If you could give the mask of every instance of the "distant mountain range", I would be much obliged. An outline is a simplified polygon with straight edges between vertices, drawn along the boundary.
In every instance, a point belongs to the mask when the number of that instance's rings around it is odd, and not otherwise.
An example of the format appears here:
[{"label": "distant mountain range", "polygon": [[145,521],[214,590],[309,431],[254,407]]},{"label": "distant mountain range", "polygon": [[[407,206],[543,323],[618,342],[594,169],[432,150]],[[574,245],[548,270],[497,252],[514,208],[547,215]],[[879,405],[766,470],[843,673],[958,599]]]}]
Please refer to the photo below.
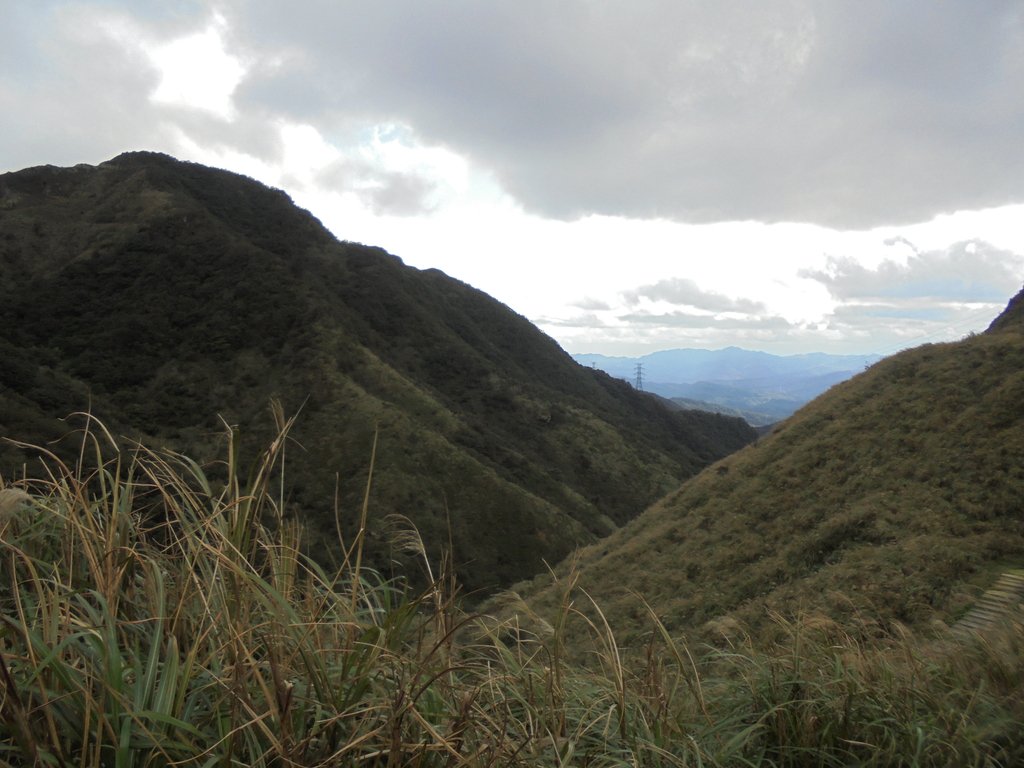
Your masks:
[{"label": "distant mountain range", "polygon": [[[907,625],[920,629],[957,621],[1004,569],[1024,569],[1024,294],[1022,290],[985,332],[955,343],[929,344],[888,357],[825,393],[756,442],[701,473],[603,541],[582,551],[577,562],[579,584],[619,631],[622,642],[648,643],[651,624],[635,597],[642,594],[673,634],[686,636],[688,642],[772,642],[781,625],[771,617],[828,616],[848,636],[866,637]],[[518,589],[536,611],[557,613],[564,585],[543,578]]]},{"label": "distant mountain range", "polygon": [[572,356],[580,364],[602,370],[615,377],[636,384],[638,368],[641,373],[643,390],[674,400],[681,408],[698,409],[741,416],[755,426],[765,425],[784,419],[808,402],[838,383],[847,379],[881,359],[880,355],[834,355],[819,353],[782,356],[730,347],[722,350],[678,349],[661,351],[638,357],[611,357],[598,354],[579,354]]},{"label": "distant mountain range", "polygon": [[[268,404],[276,398],[288,414],[299,412],[286,467],[286,514],[302,522],[309,550],[327,564],[340,557],[335,510],[347,542],[355,533],[376,432],[379,436],[369,509],[368,562],[384,575],[415,577],[421,570],[388,539],[382,519],[397,512],[414,521],[433,559],[451,541],[458,575],[467,590],[491,590],[538,571],[582,545],[616,529],[698,470],[754,439],[755,432],[739,419],[672,410],[604,373],[579,366],[549,337],[496,300],[438,271],[412,269],[381,249],[339,241],[283,193],[241,176],[151,153],[129,153],[95,167],[35,167],[0,177],[0,436],[41,445],[70,461],[78,456],[69,413],[90,409],[113,430],[207,461],[213,473],[222,454],[225,424],[237,425],[241,449],[251,460],[275,435]],[[0,479],[41,472],[37,451],[0,440]]]}]

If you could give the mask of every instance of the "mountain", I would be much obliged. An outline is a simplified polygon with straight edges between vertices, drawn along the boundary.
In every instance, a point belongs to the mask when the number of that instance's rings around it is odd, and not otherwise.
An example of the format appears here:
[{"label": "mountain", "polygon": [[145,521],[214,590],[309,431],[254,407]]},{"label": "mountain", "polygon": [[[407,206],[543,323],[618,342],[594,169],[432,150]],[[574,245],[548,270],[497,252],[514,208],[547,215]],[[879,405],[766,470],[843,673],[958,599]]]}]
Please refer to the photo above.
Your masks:
[{"label": "mountain", "polygon": [[[672,412],[663,404],[600,372],[581,367],[528,321],[486,295],[435,270],[417,271],[380,249],[336,240],[312,215],[294,206],[286,195],[241,176],[151,153],[129,153],[97,166],[35,167],[0,177],[0,435],[47,446],[62,456],[77,453],[74,440],[60,438],[81,421],[61,421],[71,412],[89,409],[113,429],[211,462],[220,457],[224,424],[239,425],[243,449],[250,458],[276,434],[267,406],[276,398],[287,414],[300,413],[286,459],[286,513],[304,522],[309,549],[327,563],[339,556],[334,499],[347,542],[354,537],[376,433],[378,440],[370,500],[369,563],[386,575],[409,564],[401,552],[393,552],[382,521],[391,512],[413,520],[434,557],[451,537],[458,574],[468,589],[490,589],[536,572],[578,546],[607,534],[696,471],[753,439],[754,433],[738,419]],[[0,476],[39,471],[32,450],[0,443]]]},{"label": "mountain", "polygon": [[578,354],[573,356],[580,364],[603,370],[615,377],[635,382],[638,365],[642,372],[642,388],[665,397],[706,403],[705,410],[724,413],[745,412],[751,424],[765,424],[783,419],[832,386],[847,379],[881,359],[879,355],[834,355],[819,353],[784,356],[731,347],[721,350],[687,349],[664,350],[639,357],[611,357],[595,354]]},{"label": "mountain", "polygon": [[[773,633],[772,611],[790,617],[802,612],[826,614],[854,632],[899,623],[920,627],[936,620],[953,623],[1000,571],[1024,566],[1024,300],[1020,294],[986,332],[955,343],[925,345],[888,358],[825,393],[757,442],[699,474],[607,539],[582,551],[579,561],[580,583],[610,618],[636,640],[646,628],[635,594],[644,595],[672,632],[710,641],[727,629],[767,641]],[[519,590],[540,610],[553,610],[559,591],[543,578]]]},{"label": "mountain", "polygon": [[988,329],[988,333],[996,333],[1004,331],[1015,332],[1020,332],[1024,331],[1024,288],[1017,295],[1010,300],[1007,307],[990,325]]}]

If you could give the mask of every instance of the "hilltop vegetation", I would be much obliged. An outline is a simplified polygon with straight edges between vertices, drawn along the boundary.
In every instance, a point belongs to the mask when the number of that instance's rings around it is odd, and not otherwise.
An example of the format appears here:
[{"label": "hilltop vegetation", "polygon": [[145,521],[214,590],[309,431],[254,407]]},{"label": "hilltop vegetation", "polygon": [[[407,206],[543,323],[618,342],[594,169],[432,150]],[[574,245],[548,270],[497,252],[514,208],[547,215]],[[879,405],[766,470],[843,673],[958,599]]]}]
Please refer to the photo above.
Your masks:
[{"label": "hilltop vegetation", "polygon": [[[624,523],[687,477],[753,439],[754,433],[738,419],[668,411],[662,404],[601,373],[582,368],[525,319],[479,291],[435,271],[416,271],[380,249],[338,241],[282,193],[237,175],[148,153],[131,153],[95,167],[38,167],[0,177],[0,435],[46,445],[66,459],[75,454],[75,441],[59,440],[81,420],[59,421],[74,411],[91,410],[115,431],[185,452],[204,463],[214,460],[223,423],[240,426],[245,450],[268,443],[276,432],[268,403],[279,400],[284,414],[300,413],[287,453],[293,467],[283,512],[306,525],[308,545],[322,563],[337,562],[336,518],[346,536],[354,536],[372,456],[376,473],[370,507],[377,522],[393,511],[412,518],[434,556],[451,537],[459,576],[468,589],[491,589],[528,575]],[[367,542],[367,561],[382,571],[421,577],[420,567],[392,548],[376,523]],[[6,443],[0,445],[0,476],[39,472],[38,453]]]},{"label": "hilltop vegetation", "polygon": [[[815,400],[760,441],[709,468],[604,541],[583,550],[578,562],[580,585],[601,604],[613,626],[632,644],[642,637],[645,618],[636,596],[643,595],[673,633],[712,642],[749,635],[762,644],[770,641],[778,628],[769,615],[825,615],[850,630],[865,634],[884,633],[897,626],[928,627],[936,620],[952,624],[1001,570],[1024,565],[1024,315],[1019,295],[987,332],[956,343],[921,346],[882,361]],[[556,610],[558,588],[542,577],[523,589],[525,598],[540,612]]]}]

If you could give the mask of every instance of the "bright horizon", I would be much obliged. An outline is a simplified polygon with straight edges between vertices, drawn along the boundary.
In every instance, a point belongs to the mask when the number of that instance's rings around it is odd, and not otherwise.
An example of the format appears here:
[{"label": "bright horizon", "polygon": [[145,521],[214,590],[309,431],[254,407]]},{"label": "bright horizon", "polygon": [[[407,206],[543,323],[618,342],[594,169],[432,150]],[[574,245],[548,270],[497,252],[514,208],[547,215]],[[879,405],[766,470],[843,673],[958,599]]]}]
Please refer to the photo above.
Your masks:
[{"label": "bright horizon", "polygon": [[662,349],[739,347],[775,353],[887,354],[925,342],[952,340],[985,328],[1024,282],[1024,162],[1018,149],[1024,111],[1024,16],[1013,3],[888,4],[738,3],[704,6],[649,0],[623,9],[580,2],[459,6],[449,3],[264,7],[243,0],[197,1],[173,9],[157,3],[53,0],[5,8],[7,39],[0,49],[1,171],[41,164],[97,163],[129,150],[152,150],[240,172],[286,191],[341,239],[381,246],[415,268],[437,268],[486,292],[534,322],[570,352],[638,356]]}]

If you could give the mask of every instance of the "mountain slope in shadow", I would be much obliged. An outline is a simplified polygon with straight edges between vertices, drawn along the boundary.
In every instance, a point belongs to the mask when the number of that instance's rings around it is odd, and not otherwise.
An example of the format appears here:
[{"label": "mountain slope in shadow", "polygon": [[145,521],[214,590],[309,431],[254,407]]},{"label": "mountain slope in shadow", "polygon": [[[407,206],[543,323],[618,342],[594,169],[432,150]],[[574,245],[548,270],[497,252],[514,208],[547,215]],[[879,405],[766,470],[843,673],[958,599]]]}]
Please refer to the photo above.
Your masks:
[{"label": "mountain slope in shadow", "polygon": [[[277,398],[287,414],[301,411],[288,455],[286,513],[304,522],[308,547],[326,563],[340,556],[334,504],[346,542],[354,537],[375,433],[378,447],[370,501],[369,561],[383,573],[417,574],[403,553],[393,551],[381,521],[392,512],[412,519],[435,559],[451,539],[458,573],[469,589],[491,589],[536,572],[581,545],[611,532],[687,477],[753,439],[753,432],[738,419],[669,411],[664,405],[599,372],[580,367],[551,339],[498,301],[438,271],[412,269],[381,249],[336,240],[312,215],[294,206],[286,195],[241,176],[151,153],[129,153],[95,167],[39,167],[0,176],[0,347],[5,363],[0,381],[0,431],[6,436],[37,443],[56,440],[70,428],[59,418],[88,408],[115,429],[211,460],[220,453],[224,424],[239,425],[247,456],[274,437],[267,403]],[[30,451],[7,444],[0,448],[0,472],[9,476],[38,467]],[[73,454],[75,446],[65,439],[51,448]]]}]

